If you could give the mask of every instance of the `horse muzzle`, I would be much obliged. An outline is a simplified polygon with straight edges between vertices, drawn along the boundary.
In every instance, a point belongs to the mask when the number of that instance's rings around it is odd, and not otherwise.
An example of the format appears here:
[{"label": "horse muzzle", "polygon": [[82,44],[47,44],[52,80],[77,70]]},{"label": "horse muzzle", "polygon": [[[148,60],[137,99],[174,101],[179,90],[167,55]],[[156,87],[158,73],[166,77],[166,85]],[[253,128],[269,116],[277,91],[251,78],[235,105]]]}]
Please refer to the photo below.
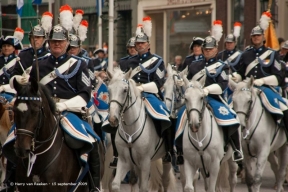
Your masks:
[{"label": "horse muzzle", "polygon": [[109,116],[108,119],[109,122],[111,127],[117,127],[119,125],[119,121],[117,117],[115,116]]},{"label": "horse muzzle", "polygon": [[193,133],[197,133],[199,129],[200,125],[200,123],[196,124],[192,123],[190,123],[188,124],[190,128]]}]

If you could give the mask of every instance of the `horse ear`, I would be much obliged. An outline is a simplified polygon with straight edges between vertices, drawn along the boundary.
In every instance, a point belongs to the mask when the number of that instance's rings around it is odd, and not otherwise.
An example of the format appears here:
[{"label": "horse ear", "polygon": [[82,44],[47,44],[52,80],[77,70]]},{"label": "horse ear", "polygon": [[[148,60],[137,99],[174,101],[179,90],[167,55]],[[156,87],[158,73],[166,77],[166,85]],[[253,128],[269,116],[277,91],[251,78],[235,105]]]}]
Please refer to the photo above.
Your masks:
[{"label": "horse ear", "polygon": [[184,70],[179,73],[179,76],[183,78],[185,76],[188,74],[188,65]]},{"label": "horse ear", "polygon": [[113,73],[111,73],[107,68],[107,74],[109,79],[111,80],[113,77]]},{"label": "horse ear", "polygon": [[132,72],[132,68],[130,68],[128,72],[125,73],[125,77],[123,77],[127,80],[129,80]]},{"label": "horse ear", "polygon": [[189,84],[189,80],[187,78],[185,74],[183,77],[184,82],[186,86],[186,88]]},{"label": "horse ear", "polygon": [[172,76],[173,75],[173,71],[172,67],[170,63],[168,63],[166,68],[167,72],[167,73],[168,76]]},{"label": "horse ear", "polygon": [[39,84],[38,83],[34,78],[30,78],[31,86],[30,88],[31,92],[36,93],[38,92],[38,88]]},{"label": "horse ear", "polygon": [[237,83],[230,79],[229,78],[228,86],[234,91],[236,89]]},{"label": "horse ear", "polygon": [[254,82],[254,78],[251,74],[250,79],[248,82],[248,87],[252,87]]},{"label": "horse ear", "polygon": [[204,87],[206,78],[205,74],[199,81],[200,85],[203,87]]}]

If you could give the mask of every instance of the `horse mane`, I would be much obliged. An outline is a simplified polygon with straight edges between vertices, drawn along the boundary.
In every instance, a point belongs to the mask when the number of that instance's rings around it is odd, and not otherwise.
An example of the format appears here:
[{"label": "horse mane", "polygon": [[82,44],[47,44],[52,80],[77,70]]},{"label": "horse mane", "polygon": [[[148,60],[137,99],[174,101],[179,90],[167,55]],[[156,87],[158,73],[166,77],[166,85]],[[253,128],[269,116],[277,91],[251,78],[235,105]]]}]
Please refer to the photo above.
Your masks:
[{"label": "horse mane", "polygon": [[133,90],[136,97],[141,97],[141,95],[140,91],[136,88],[136,84],[134,80],[133,79],[129,79],[129,83],[131,86]]},{"label": "horse mane", "polygon": [[[47,100],[51,111],[54,116],[56,112],[56,106],[54,101],[51,97],[51,95],[48,89],[49,88],[44,87],[46,86],[39,83],[40,87],[40,89],[39,89],[41,94],[43,93],[43,96],[44,94]],[[42,93],[41,92],[42,90]]]}]

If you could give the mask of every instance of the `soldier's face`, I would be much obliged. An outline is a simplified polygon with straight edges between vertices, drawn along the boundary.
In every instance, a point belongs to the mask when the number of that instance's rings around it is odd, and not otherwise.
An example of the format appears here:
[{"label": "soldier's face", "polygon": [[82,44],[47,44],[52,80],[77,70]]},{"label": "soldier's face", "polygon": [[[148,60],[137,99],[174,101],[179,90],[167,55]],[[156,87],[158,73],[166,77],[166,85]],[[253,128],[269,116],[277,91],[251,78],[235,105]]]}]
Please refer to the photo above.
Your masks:
[{"label": "soldier's face", "polygon": [[42,36],[35,36],[32,38],[31,36],[30,41],[31,45],[34,46],[34,41],[35,43],[35,48],[37,49],[41,48],[43,44],[45,41],[44,37]]},{"label": "soldier's face", "polygon": [[49,43],[51,54],[57,58],[58,57],[64,54],[65,53],[68,46],[68,41],[66,40],[50,40]]},{"label": "soldier's face", "polygon": [[201,46],[196,44],[194,45],[193,46],[193,54],[197,56],[202,54]]},{"label": "soldier's face", "polygon": [[218,49],[214,47],[215,48],[204,48],[203,51],[204,56],[207,60],[216,56]]},{"label": "soldier's face", "polygon": [[127,48],[130,56],[133,56],[137,54],[138,53],[135,48],[136,47],[129,47]]},{"label": "soldier's face", "polygon": [[4,56],[8,56],[14,52],[15,50],[14,46],[13,46],[9,44],[3,44],[2,47],[2,53]]},{"label": "soldier's face", "polygon": [[231,51],[234,49],[236,44],[234,43],[236,42],[226,42],[225,44],[226,50]]},{"label": "soldier's face", "polygon": [[147,52],[148,52],[149,48],[150,48],[150,44],[147,42],[136,42],[135,45],[135,47],[139,54],[143,54]]},{"label": "soldier's face", "polygon": [[265,35],[258,34],[256,35],[252,35],[251,38],[253,44],[256,45],[262,45],[263,44],[264,36]]},{"label": "soldier's face", "polygon": [[80,47],[70,47],[70,50],[67,52],[71,55],[73,55],[77,56],[78,55],[80,51]]}]

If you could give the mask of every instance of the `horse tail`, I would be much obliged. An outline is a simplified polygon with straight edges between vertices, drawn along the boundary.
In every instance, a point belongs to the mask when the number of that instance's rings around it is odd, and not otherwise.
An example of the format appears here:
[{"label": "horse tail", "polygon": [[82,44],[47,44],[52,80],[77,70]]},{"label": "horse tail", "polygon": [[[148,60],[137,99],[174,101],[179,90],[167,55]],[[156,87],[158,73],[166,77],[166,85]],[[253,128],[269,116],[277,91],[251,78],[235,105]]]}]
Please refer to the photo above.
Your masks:
[{"label": "horse tail", "polygon": [[108,190],[109,188],[109,184],[110,186],[113,176],[113,169],[109,168],[109,165],[110,161],[113,157],[113,150],[112,145],[106,145],[109,146],[106,150],[104,166],[104,174],[102,178],[102,187],[103,189],[107,189]]},{"label": "horse tail", "polygon": [[[229,177],[229,168],[228,161],[224,161],[226,162],[222,162],[220,168],[218,175],[216,186],[216,190],[217,192],[226,191],[226,189],[229,189],[230,187],[228,179]],[[224,178],[226,179],[223,179]]]},{"label": "horse tail", "polygon": [[[168,186],[166,187],[172,190],[170,191],[175,191],[176,181],[173,170],[170,163],[164,164],[162,164],[162,160],[161,158],[157,160],[152,162],[151,161],[150,174],[150,190],[148,191],[153,191],[161,189],[163,184],[163,187]],[[169,171],[169,173],[166,172]],[[164,166],[164,170],[163,168]]]}]

